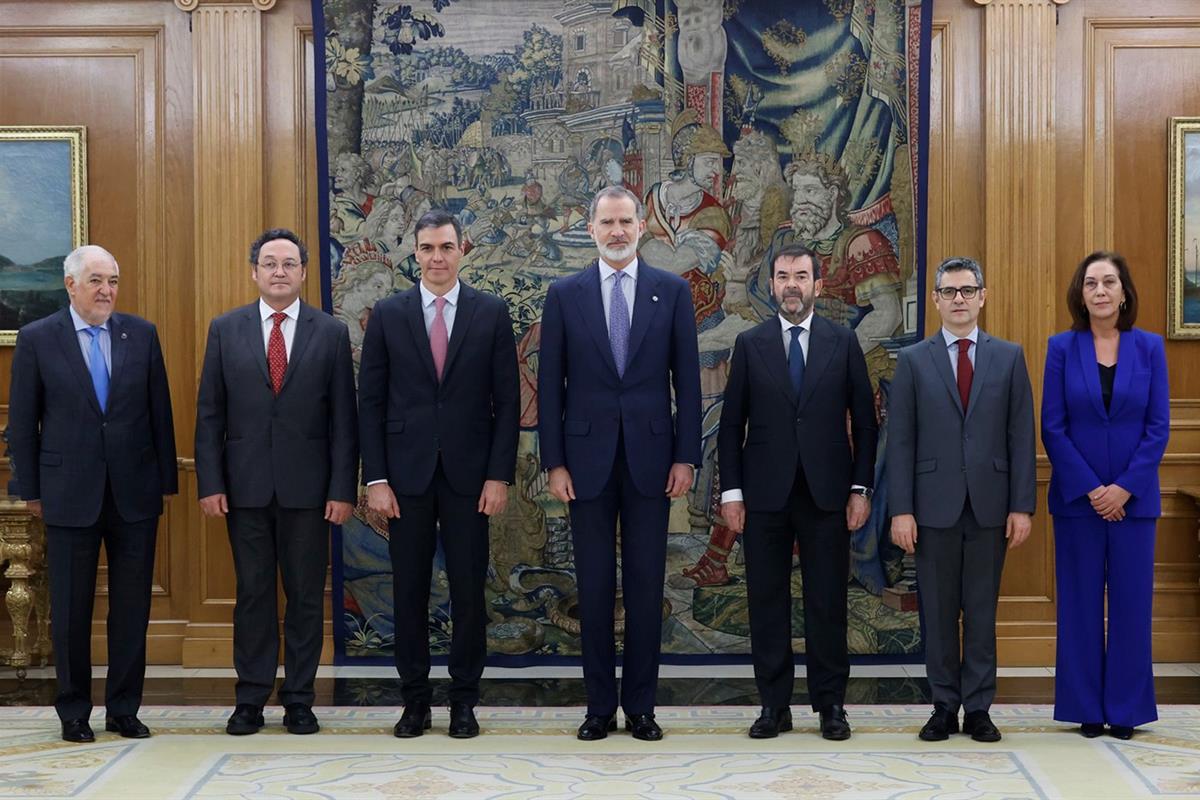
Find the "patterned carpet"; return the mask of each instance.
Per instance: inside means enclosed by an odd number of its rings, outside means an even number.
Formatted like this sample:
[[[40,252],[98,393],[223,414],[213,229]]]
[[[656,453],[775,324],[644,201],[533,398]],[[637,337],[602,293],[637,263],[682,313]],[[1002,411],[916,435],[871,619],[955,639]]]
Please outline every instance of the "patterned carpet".
[[[1085,741],[1068,725],[1052,722],[1048,706],[1009,705],[993,707],[993,718],[1006,736],[999,744],[982,746],[961,735],[939,744],[923,744],[914,736],[929,712],[925,706],[860,706],[849,709],[855,735],[848,743],[825,742],[816,735],[815,719],[797,709],[797,730],[774,740],[752,741],[743,734],[757,711],[746,707],[660,708],[658,718],[667,733],[663,742],[648,745],[620,732],[599,743],[580,743],[572,737],[582,711],[576,708],[483,708],[478,715],[485,734],[468,742],[445,738],[446,711],[435,710],[434,731],[420,739],[400,741],[389,736],[397,708],[318,708],[323,730],[317,736],[291,737],[280,728],[281,711],[268,710],[268,726],[259,735],[236,739],[222,734],[228,708],[150,706],[140,716],[157,734],[149,740],[130,741],[102,732],[102,715],[92,717],[99,734],[96,744],[80,746],[61,742],[51,708],[0,708],[0,798],[222,799],[234,798],[282,800],[489,799],[569,800],[606,797],[664,800],[798,800],[810,798],[934,800],[1078,798],[1200,797],[1200,706],[1161,707],[1161,718],[1127,743],[1105,737]]]

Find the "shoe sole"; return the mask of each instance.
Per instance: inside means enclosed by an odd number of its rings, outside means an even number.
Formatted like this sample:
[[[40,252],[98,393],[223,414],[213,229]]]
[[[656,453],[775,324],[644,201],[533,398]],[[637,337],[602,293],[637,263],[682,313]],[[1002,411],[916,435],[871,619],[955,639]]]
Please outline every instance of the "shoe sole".
[[[479,730],[474,731],[456,731],[448,732],[448,736],[451,738],[460,739],[468,739],[477,737],[479,734]]]
[[[924,732],[921,732],[918,737],[921,741],[930,742],[948,741],[949,737],[949,733],[941,734],[928,734]]]
[[[70,743],[84,744],[85,743],[94,743],[95,741],[94,736],[90,738],[69,738],[65,736],[61,737],[63,741]]]
[[[844,741],[851,738],[851,732],[847,732],[843,734],[830,734],[822,733],[822,738],[833,741]]]
[[[970,734],[973,741],[984,743],[992,743],[1000,741],[1003,737],[999,734],[992,735],[990,734],[986,734],[982,735]]]
[[[287,732],[294,735],[308,735],[317,733],[320,729],[319,725],[308,727],[310,726],[289,726],[285,725]]]

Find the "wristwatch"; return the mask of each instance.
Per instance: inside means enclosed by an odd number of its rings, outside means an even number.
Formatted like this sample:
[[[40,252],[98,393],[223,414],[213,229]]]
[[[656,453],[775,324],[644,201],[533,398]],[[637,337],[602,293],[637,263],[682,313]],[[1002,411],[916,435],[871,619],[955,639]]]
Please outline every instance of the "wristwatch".
[[[854,487],[850,489],[850,493],[859,495],[869,500],[873,497],[874,491],[872,488],[864,487]]]

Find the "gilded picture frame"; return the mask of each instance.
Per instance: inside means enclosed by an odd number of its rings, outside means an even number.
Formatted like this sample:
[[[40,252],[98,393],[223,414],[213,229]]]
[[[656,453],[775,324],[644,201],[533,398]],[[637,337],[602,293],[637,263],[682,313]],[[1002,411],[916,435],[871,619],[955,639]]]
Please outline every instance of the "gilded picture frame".
[[[19,327],[65,306],[68,301],[63,281],[62,261],[69,252],[87,241],[87,167],[85,126],[0,126],[0,346],[14,346]]]
[[[1168,339],[1200,339],[1200,117],[1171,117],[1168,128]]]

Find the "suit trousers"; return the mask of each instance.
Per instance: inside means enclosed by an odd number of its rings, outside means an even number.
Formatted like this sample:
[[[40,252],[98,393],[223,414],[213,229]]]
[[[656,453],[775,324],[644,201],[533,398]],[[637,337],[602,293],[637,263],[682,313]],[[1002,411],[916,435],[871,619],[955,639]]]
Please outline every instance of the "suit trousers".
[[[108,665],[105,695],[106,712],[110,716],[136,715],[142,702],[146,656],[146,636],[150,611],[158,516],[131,522],[122,519],[116,509],[110,485],[106,485],[100,516],[90,527],[46,526],[53,645],[57,682],[56,711],[62,720],[86,719],[92,711],[91,684],[91,630],[100,546],[102,542],[107,556],[109,608],[107,619]]]
[[[798,545],[802,584],[807,680],[811,705],[815,712],[835,704],[843,704],[849,672],[847,641],[847,584],[849,565],[849,540],[844,509],[833,512],[822,511],[813,500],[802,467],[798,465],[786,508],[776,512],[747,512],[743,538],[753,667],[762,705],[770,707],[787,707],[791,702],[795,678],[794,655],[792,649],[792,551]]]
[[[968,499],[956,524],[949,528],[919,527],[916,548],[917,577],[921,612],[923,616],[926,670],[934,704],[956,712],[961,706],[967,713],[988,710],[995,697],[997,664],[995,633],[1000,580],[1007,549],[1004,527],[981,527],[976,520]],[[959,623],[961,613],[962,639],[960,652]]]
[[[1057,590],[1057,650],[1055,684],[1055,720],[1078,722],[1093,722],[1133,727],[1158,719],[1152,670],[1151,632],[1156,518],[1126,518],[1119,522],[1107,522],[1099,517],[1053,517]],[[1105,634],[1105,592],[1107,583],[1107,641]]]
[[[269,506],[257,508],[230,508],[227,521],[236,575],[236,604],[234,612],[234,665],[237,673],[236,702],[262,706],[269,700],[275,683],[279,650],[277,572],[282,579],[285,598],[284,627],[284,656],[285,676],[277,697],[283,706],[294,703],[313,704],[314,682],[322,647],[324,590],[329,548],[329,524],[324,518],[324,508],[282,508],[274,498]]]
[[[588,714],[613,715],[618,705],[614,627],[616,596],[616,574],[617,528],[620,523],[621,577],[625,622],[620,705],[628,715],[654,713],[660,654],[669,500],[665,494],[650,497],[639,494],[625,457],[623,437],[619,436],[615,461],[609,479],[596,498],[570,502],[570,516],[579,601],[584,679],[588,702]]]
[[[489,560],[489,518],[478,511],[479,495],[457,495],[446,478],[439,458],[430,486],[423,495],[399,495],[400,518],[389,521],[389,549],[393,570],[395,630],[394,658],[405,704],[431,702],[429,632],[429,606],[433,559],[440,539],[450,591],[451,637],[448,665],[450,678],[448,700],[474,706],[479,700],[479,681],[485,665],[487,616],[484,588]]]

